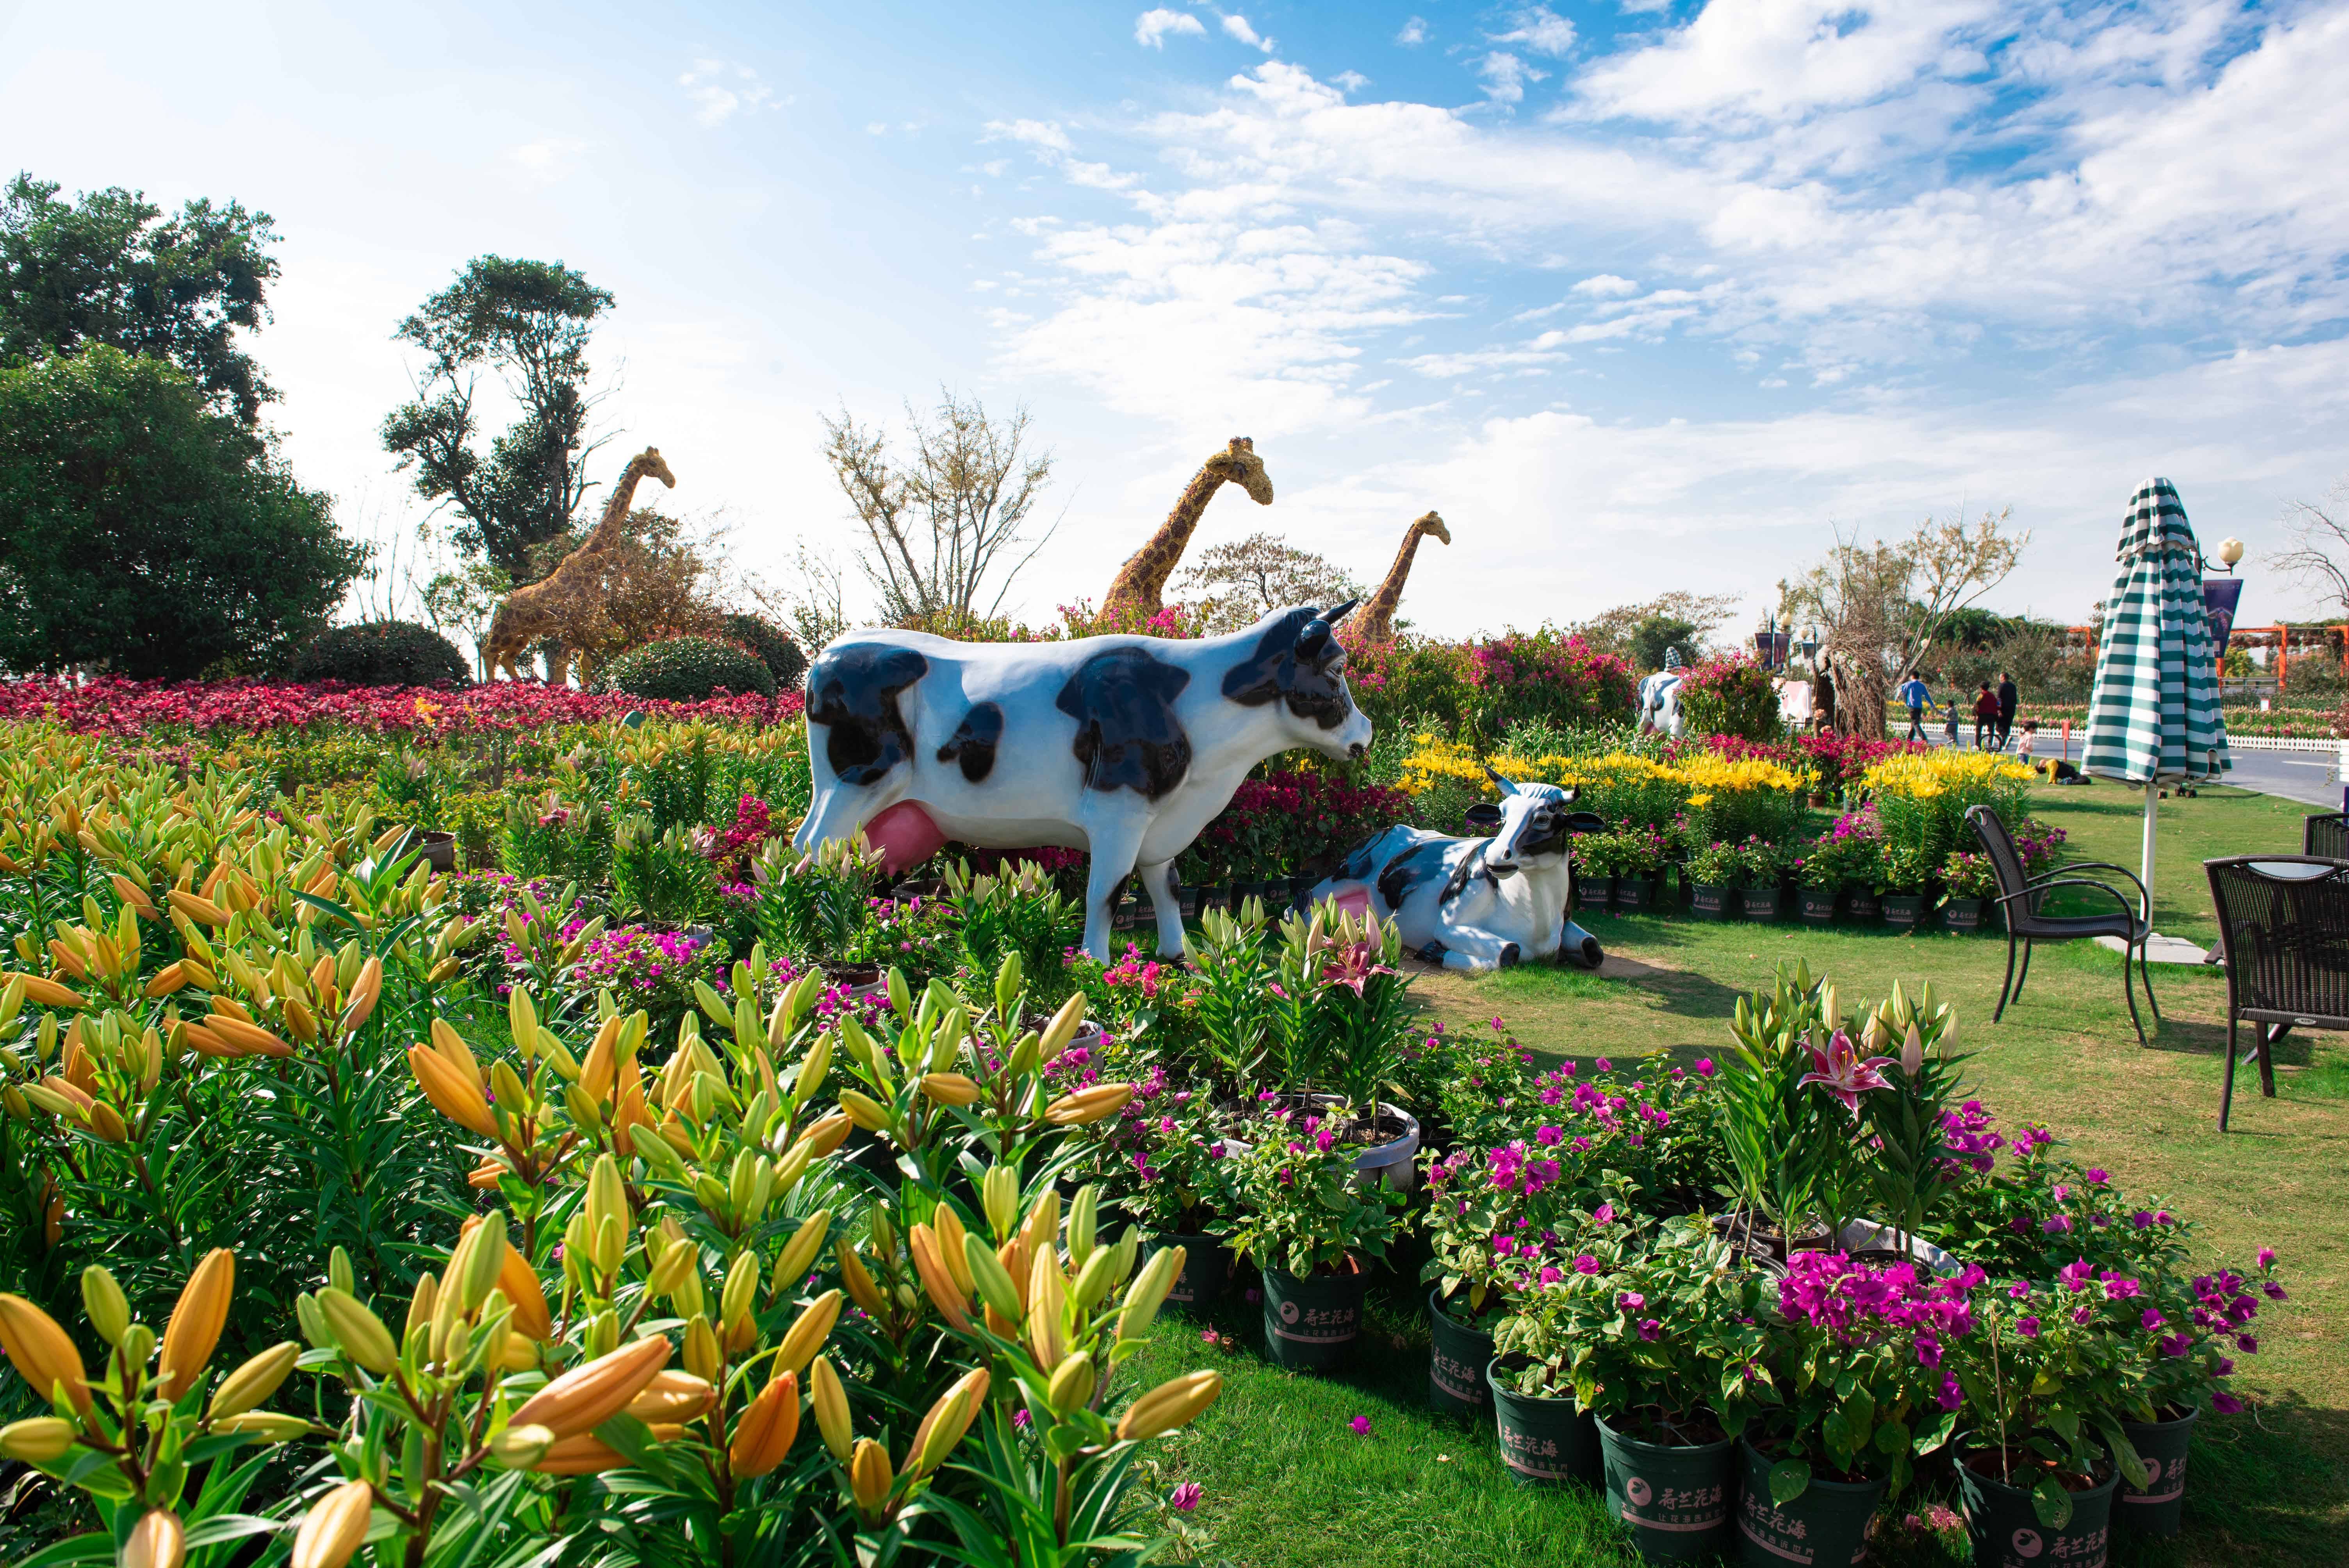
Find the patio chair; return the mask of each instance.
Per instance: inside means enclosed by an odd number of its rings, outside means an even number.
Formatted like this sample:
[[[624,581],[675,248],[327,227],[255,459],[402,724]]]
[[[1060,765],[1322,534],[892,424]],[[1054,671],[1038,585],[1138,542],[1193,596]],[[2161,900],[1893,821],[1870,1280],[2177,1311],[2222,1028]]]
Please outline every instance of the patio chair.
[[[1965,813],[1992,865],[1999,890],[1996,901],[2005,917],[2009,945],[2006,977],[1992,1021],[1998,1022],[2007,1003],[2018,997],[2027,977],[2033,950],[2038,941],[2064,941],[2110,935],[2124,941],[2124,991],[2141,1045],[2147,1042],[2129,974],[2132,956],[2158,1024],[2161,1016],[2151,986],[2144,952],[2150,934],[2150,900],[2139,878],[2125,867],[2108,862],[2073,863],[2035,880],[2027,876],[2007,828],[1989,807],[1977,805]],[[2045,894],[2062,888],[2085,888],[2114,899],[2116,909],[2078,915],[2051,915],[2041,913]],[[2087,870],[2105,870],[2124,875],[2137,891],[2137,903],[2111,883],[2075,874]],[[2022,973],[2015,973],[2017,942],[2022,943]]]
[[[2228,1055],[2220,1120],[2221,1132],[2228,1129],[2238,1057],[2236,1044],[2239,1023],[2251,1024],[2263,1097],[2274,1098],[2271,1047],[2296,1025],[2349,1031],[2349,860],[2313,856],[2242,856],[2205,861],[2228,963]]]
[[[2333,859],[2349,859],[2349,813],[2337,812],[2310,815],[2304,819],[2302,855]]]

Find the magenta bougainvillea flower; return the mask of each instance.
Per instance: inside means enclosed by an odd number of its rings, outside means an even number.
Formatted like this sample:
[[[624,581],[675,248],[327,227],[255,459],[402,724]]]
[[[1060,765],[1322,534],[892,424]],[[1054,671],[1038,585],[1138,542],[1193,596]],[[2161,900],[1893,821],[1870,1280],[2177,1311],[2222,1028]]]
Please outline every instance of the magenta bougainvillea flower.
[[[1169,1505],[1180,1512],[1189,1513],[1198,1507],[1203,1498],[1203,1490],[1199,1482],[1186,1481],[1175,1487],[1169,1499]]]
[[[1371,1434],[1371,1427],[1370,1419],[1367,1416],[1358,1415],[1350,1418],[1348,1424],[1357,1435],[1367,1437]]]

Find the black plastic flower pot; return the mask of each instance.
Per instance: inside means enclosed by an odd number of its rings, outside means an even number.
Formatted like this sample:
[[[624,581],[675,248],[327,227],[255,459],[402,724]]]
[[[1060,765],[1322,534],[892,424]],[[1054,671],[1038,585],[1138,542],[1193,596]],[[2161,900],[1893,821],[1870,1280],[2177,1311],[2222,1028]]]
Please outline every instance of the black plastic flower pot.
[[[1575,1481],[1595,1486],[1602,1481],[1604,1470],[1596,1420],[1590,1414],[1578,1410],[1572,1399],[1527,1396],[1511,1387],[1504,1377],[1500,1360],[1493,1358],[1484,1368],[1484,1382],[1489,1387],[1504,1463],[1520,1486],[1546,1486]]]
[[[1988,900],[1977,898],[1953,898],[1945,901],[1942,911],[1944,926],[1951,932],[1971,934],[1984,929]]]
[[[1651,874],[1618,878],[1616,882],[1615,900],[1617,910],[1626,913],[1638,913],[1652,910],[1661,904],[1661,879]]]
[[[1735,1477],[1735,1439],[1725,1437],[1713,1443],[1686,1446],[1652,1445],[1619,1433],[1603,1418],[1597,1420],[1609,1511],[1630,1524],[1634,1545],[1644,1559],[1653,1562],[1702,1561],[1726,1547]]]
[[[1912,930],[1921,923],[1926,911],[1927,898],[1922,894],[1886,893],[1881,899],[1883,918],[1887,925],[1894,930],[1906,931]]]
[[[1198,913],[1204,914],[1209,910],[1226,907],[1228,903],[1228,889],[1226,884],[1209,883],[1198,888],[1196,897]]]
[[[1744,918],[1751,923],[1775,923],[1781,917],[1784,901],[1782,890],[1775,886],[1761,888],[1748,888],[1741,891],[1740,899]]]
[[[1214,1307],[1224,1295],[1231,1276],[1231,1254],[1218,1238],[1198,1234],[1163,1233],[1153,1234],[1147,1251],[1151,1253],[1166,1247],[1179,1246],[1185,1249],[1185,1262],[1166,1298],[1167,1304],[1186,1311],[1203,1314]]]
[[[1309,876],[1298,875],[1288,878],[1285,886],[1288,907],[1299,910],[1304,909],[1317,879]]]
[[[1357,1261],[1349,1258],[1339,1272],[1300,1278],[1273,1264],[1263,1267],[1263,1326],[1267,1352],[1276,1364],[1291,1370],[1322,1371],[1342,1366],[1360,1334],[1367,1276]]]
[[[1785,1504],[1775,1502],[1769,1479],[1775,1461],[1748,1440],[1741,1439],[1743,1481],[1736,1519],[1741,1561],[1752,1568],[1781,1568],[1787,1563],[1810,1563],[1818,1568],[1843,1568],[1867,1561],[1867,1531],[1889,1485],[1884,1478],[1853,1484],[1814,1478],[1802,1493]]]
[[[2147,1471],[2147,1485],[2140,1491],[2123,1480],[2116,1495],[2116,1523],[2124,1532],[2168,1538],[2179,1532],[2192,1430],[2199,1410],[2189,1410],[2180,1418],[2152,1423],[2123,1421],[2123,1429]]]
[[[1881,917],[1881,900],[1873,889],[1864,884],[1847,883],[1845,888],[1847,914],[1856,923],[1873,923]]]
[[[1432,1345],[1428,1390],[1429,1407],[1439,1413],[1481,1418],[1492,1405],[1483,1373],[1494,1352],[1492,1335],[1463,1323],[1445,1309],[1438,1291],[1431,1290],[1426,1302]]]
[[[2091,1489],[2069,1492],[2072,1514],[2062,1529],[2051,1528],[2040,1520],[2031,1492],[1976,1471],[1975,1463],[1995,1464],[1993,1456],[1974,1456],[1958,1466],[1961,1501],[1977,1568],[2044,1568],[2049,1564],[2075,1565],[2078,1568],[2101,1568],[2106,1563],[2113,1500],[2120,1479],[2116,1472]]]
[[[1833,923],[1837,913],[1838,893],[1837,889],[1805,886],[1797,890],[1796,897],[1796,912],[1801,923],[1812,925],[1826,925]]]
[[[1734,912],[1737,896],[1736,890],[1722,885],[1694,882],[1690,889],[1690,904],[1692,913],[1701,920],[1720,921],[1731,918]]]

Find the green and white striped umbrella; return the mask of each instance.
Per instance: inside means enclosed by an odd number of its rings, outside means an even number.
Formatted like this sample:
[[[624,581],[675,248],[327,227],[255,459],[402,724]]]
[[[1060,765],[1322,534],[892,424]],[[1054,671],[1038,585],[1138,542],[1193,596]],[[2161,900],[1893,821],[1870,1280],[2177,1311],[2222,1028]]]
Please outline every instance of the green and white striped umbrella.
[[[2207,623],[2199,545],[2176,490],[2167,479],[2153,478],[2140,484],[2128,508],[2117,554],[2119,572],[2106,603],[2086,728],[2084,767],[2088,772],[2137,784],[2177,781],[2212,776],[2231,768],[2215,667],[2217,647]]]
[[[2148,890],[2153,884],[2157,784],[2214,777],[2231,768],[2216,670],[2216,643],[2209,628],[2201,582],[2202,555],[2176,490],[2166,479],[2152,478],[2139,485],[2127,511],[2117,553],[2119,572],[2106,607],[2086,729],[2084,770],[2144,787],[2146,790],[2142,877]]]

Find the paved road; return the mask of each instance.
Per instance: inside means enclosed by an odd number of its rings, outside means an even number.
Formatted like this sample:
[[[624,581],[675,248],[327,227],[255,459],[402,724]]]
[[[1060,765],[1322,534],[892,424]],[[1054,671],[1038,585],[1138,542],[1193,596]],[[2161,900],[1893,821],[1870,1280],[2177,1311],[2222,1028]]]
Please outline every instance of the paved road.
[[[2343,787],[2335,775],[2338,761],[2333,755],[2234,748],[2230,752],[2234,765],[2225,777],[2226,783],[2333,810],[2344,809]],[[2055,755],[2060,740],[2042,730],[2034,759],[2042,759]],[[1929,737],[1935,745],[1946,744],[1943,733],[1936,727]],[[1961,736],[1961,746],[1971,748],[1971,722]],[[2076,732],[2073,738],[2074,760],[2077,762],[2081,738]],[[1905,734],[1904,724],[1887,730],[1897,738]]]

